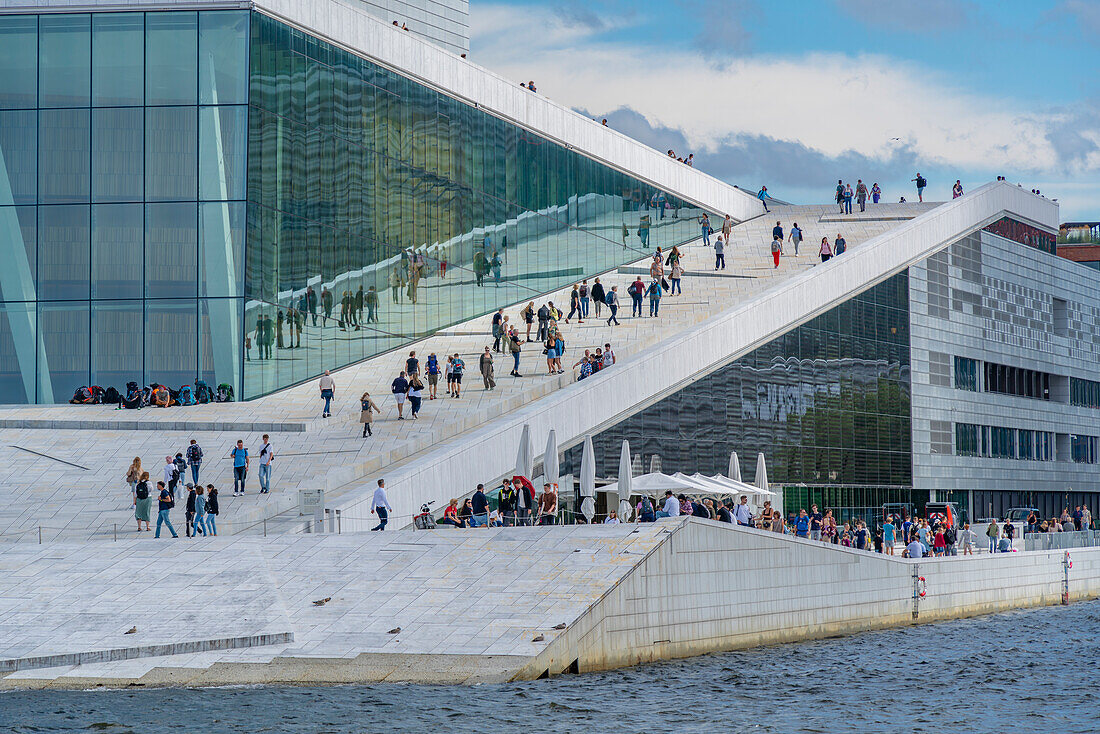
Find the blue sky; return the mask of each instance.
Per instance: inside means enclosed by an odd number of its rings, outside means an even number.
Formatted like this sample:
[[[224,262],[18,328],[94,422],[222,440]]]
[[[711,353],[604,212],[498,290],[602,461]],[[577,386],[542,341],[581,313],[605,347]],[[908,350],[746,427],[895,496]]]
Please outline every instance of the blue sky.
[[[969,188],[1001,176],[1060,200],[1063,220],[1100,218],[1100,39],[1100,0],[785,0],[644,0],[471,0],[472,60],[517,80],[536,79],[540,92],[664,150],[695,154],[698,168],[748,188],[765,183],[778,198],[804,203],[828,200],[837,179],[879,182],[890,201],[913,196],[911,180],[918,170],[930,180],[929,194],[946,199],[956,178]]]

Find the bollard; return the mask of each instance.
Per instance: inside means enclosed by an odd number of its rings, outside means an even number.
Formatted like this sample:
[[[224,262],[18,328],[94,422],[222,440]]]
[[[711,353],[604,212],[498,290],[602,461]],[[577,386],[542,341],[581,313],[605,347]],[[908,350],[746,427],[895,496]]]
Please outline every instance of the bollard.
[[[42,527],[38,525],[38,543],[42,545]]]
[[[336,510],[337,531],[337,535],[341,533],[341,514],[340,510]]]
[[[263,537],[267,538],[266,518],[264,518],[263,521]]]
[[[113,534],[113,538],[114,542],[117,542],[117,524],[114,524],[113,527],[114,529]]]

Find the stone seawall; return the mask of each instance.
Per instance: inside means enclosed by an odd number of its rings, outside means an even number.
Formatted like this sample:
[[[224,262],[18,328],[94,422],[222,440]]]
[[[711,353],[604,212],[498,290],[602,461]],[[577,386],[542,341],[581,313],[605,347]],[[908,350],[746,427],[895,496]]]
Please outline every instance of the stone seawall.
[[[0,688],[83,688],[93,686],[164,686],[397,682],[475,684],[607,669],[666,659],[963,617],[1062,601],[1064,551],[1054,551],[910,561],[688,517],[640,525],[450,530],[200,540],[167,548],[147,539],[83,544],[13,545],[0,560],[0,659],[19,663],[0,668]],[[1071,550],[1070,600],[1100,596],[1100,548]],[[245,641],[196,647],[195,640],[224,638]],[[914,595],[919,582],[927,594]]]

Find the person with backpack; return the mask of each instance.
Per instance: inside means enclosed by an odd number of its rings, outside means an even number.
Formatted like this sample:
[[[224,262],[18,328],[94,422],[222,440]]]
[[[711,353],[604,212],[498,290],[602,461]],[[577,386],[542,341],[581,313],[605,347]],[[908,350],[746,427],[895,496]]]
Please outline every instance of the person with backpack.
[[[216,525],[216,517],[219,513],[218,494],[217,490],[211,483],[206,486],[206,519],[205,517],[206,528],[210,536],[217,536]]]
[[[838,233],[833,246],[833,255],[838,256],[842,254],[846,251],[846,240]]]
[[[365,296],[365,303],[367,310],[367,314],[366,323],[378,323],[377,311],[379,304],[378,294],[375,286],[371,285]]]
[[[522,345],[519,336],[518,331],[512,329],[508,337],[508,346],[513,359],[513,368],[509,375],[516,377],[522,377],[519,371],[520,356],[522,349]]]
[[[149,486],[149,476],[148,472],[141,472],[137,480],[134,485],[133,494],[133,505],[138,532],[142,531],[142,523],[145,522],[145,531],[151,530],[150,524],[152,499]]]
[[[550,308],[545,303],[537,310],[537,317],[538,325],[536,338],[540,342],[544,342],[547,337],[548,326],[551,316]]]
[[[437,388],[440,372],[437,355],[432,351],[427,358],[425,366],[425,371],[427,375],[429,391],[429,400],[435,400],[437,397]]]
[[[516,526],[516,518],[517,490],[513,485],[511,479],[506,478],[502,480],[502,486],[499,493],[498,502],[498,508],[502,516],[503,526],[508,527]]]
[[[499,308],[497,312],[493,315],[491,323],[491,334],[494,339],[492,350],[496,352],[501,352],[501,343],[503,335],[503,327],[504,319],[503,308]]]
[[[861,179],[858,179],[855,194],[861,212],[864,212],[869,192],[866,186]]]
[[[793,245],[796,258],[799,254],[799,247],[803,237],[802,231],[799,227],[797,223],[794,223],[790,231],[788,239]]]
[[[248,451],[243,444],[243,440],[238,440],[235,448],[231,449],[230,456],[232,457],[234,464],[233,470],[234,474],[234,491],[233,496],[243,496],[245,493],[245,481],[250,461]]]
[[[132,493],[143,472],[142,464],[140,457],[135,457],[127,471],[126,476],[126,480]]]
[[[844,214],[845,187],[842,180],[838,180],[835,192],[835,200],[840,210],[840,214]]]
[[[191,439],[190,444],[186,450],[186,460],[191,469],[192,478],[193,482],[197,484],[199,480],[199,474],[203,456],[203,451],[198,445],[196,439]]]
[[[910,180],[916,184],[919,202],[923,202],[923,192],[927,185],[927,180],[918,172],[915,178]]]
[[[662,296],[662,289],[661,284],[655,277],[645,291],[650,300],[650,317],[658,317],[659,313],[660,300]]]
[[[174,495],[169,491],[164,482],[157,482],[158,496],[158,519],[154,538],[159,539],[161,532],[162,525],[166,526],[171,533],[173,538],[178,538],[178,535],[173,526],[170,520],[170,511],[174,506]]]
[[[646,286],[638,275],[628,288],[628,294],[632,299],[632,317],[642,317],[642,302],[645,294]]]
[[[773,238],[770,248],[773,259],[774,268],[778,268],[782,251],[782,242],[777,238]]]
[[[167,488],[174,498],[176,485],[180,476],[178,468],[173,460],[171,456],[166,456],[165,463],[163,467],[163,481]]]
[[[174,463],[176,465],[177,475],[177,487],[179,486],[178,482],[184,481],[187,473],[187,463],[183,456],[182,452],[178,452],[175,456]]]
[[[822,264],[826,262],[832,257],[832,249],[827,237],[823,237],[821,243],[819,252]]]
[[[269,493],[271,472],[271,464],[274,458],[274,451],[269,441],[269,435],[265,433],[262,437],[263,443],[259,457],[259,464],[258,475],[260,487],[260,494],[264,494]]]
[[[636,516],[638,522],[656,522],[656,514],[652,500],[647,495],[643,495],[636,508]]]
[[[619,303],[617,291],[617,286],[613,286],[606,294],[605,301],[610,312],[610,316],[607,320],[608,325],[611,326],[613,321],[616,326],[620,325],[617,319],[617,312],[619,307]]]
[[[187,494],[185,502],[185,536],[189,538],[194,537],[194,521],[196,509],[196,490],[193,484],[187,482],[186,486]]]
[[[454,386],[454,398],[461,398],[461,383],[465,368],[465,363],[459,356],[457,352],[452,357],[451,367]]]
[[[578,323],[583,323],[583,315],[580,302],[579,285],[574,283],[570,296],[570,310],[564,322],[568,324],[570,319],[576,314],[579,314]]]

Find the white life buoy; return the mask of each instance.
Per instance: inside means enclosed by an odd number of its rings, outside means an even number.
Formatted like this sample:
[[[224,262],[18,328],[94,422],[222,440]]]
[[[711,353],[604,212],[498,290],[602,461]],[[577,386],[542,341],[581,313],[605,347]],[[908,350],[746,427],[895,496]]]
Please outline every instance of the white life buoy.
[[[917,579],[918,596],[923,599],[926,595],[927,585],[925,577],[922,576]]]

